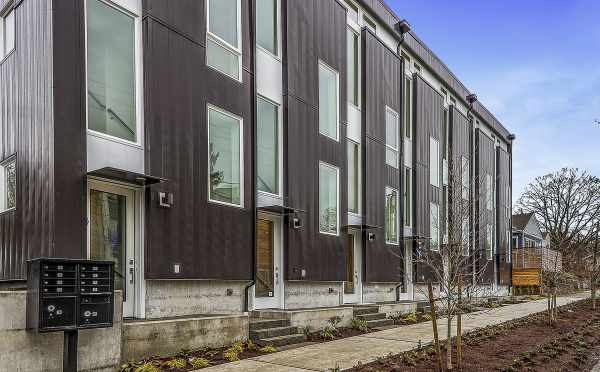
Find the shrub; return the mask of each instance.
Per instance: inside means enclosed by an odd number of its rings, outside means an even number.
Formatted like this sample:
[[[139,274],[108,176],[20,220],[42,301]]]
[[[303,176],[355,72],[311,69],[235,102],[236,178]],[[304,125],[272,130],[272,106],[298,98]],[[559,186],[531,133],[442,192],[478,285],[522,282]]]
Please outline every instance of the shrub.
[[[187,366],[187,362],[184,358],[175,357],[164,362],[165,366],[171,369],[183,369]]]
[[[302,333],[307,337],[309,337],[311,333],[310,326],[306,325],[307,326],[302,327]]]
[[[267,353],[273,353],[277,352],[277,348],[271,345],[267,345],[259,349],[260,352]]]
[[[239,359],[238,353],[234,350],[230,349],[226,349],[223,353],[224,360],[225,359],[229,361],[229,362],[238,361]]]
[[[320,334],[323,339],[327,339],[334,340],[335,338],[335,334],[337,330],[332,326],[331,325],[327,325],[321,330]]]
[[[157,366],[155,361],[150,361],[132,362],[130,361],[125,364],[121,365],[120,370],[122,372],[160,372],[160,370]]]
[[[417,317],[416,312],[413,311],[413,312],[406,313],[402,315],[402,319],[405,321],[410,322],[417,322]]]
[[[189,362],[194,368],[204,368],[209,366],[210,365],[210,361],[204,358],[199,357],[195,357],[190,359]]]
[[[246,346],[247,350],[252,351],[254,351],[258,349],[258,346],[252,341],[254,340],[249,339],[246,344]]]
[[[432,315],[429,313],[423,313],[422,318],[425,321],[431,321],[432,319]]]
[[[354,329],[364,333],[368,332],[368,325],[367,321],[361,319],[355,318],[354,317],[351,321],[351,325],[352,329]]]

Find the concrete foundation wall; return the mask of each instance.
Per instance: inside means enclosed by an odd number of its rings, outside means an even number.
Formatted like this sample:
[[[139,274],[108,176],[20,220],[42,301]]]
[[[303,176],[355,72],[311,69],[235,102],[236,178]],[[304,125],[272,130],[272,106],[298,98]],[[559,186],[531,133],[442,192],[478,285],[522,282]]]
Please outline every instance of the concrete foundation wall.
[[[383,304],[379,304],[379,313],[385,313],[387,317],[396,316],[400,314],[404,314],[416,311],[417,307],[416,302],[410,301],[395,303]]]
[[[219,316],[163,320],[124,322],[123,326],[122,347],[122,360],[137,360],[156,355],[166,356],[174,354],[183,349],[196,349],[204,347],[222,347],[238,341],[246,341],[249,333],[249,321],[247,315],[229,315],[225,316]]]
[[[363,303],[370,303],[389,302],[396,301],[396,286],[400,283],[364,283],[362,287],[363,291]]]
[[[39,371],[58,372],[62,371],[63,339],[63,332],[40,333],[26,329],[26,291],[1,291],[0,296],[0,372],[29,371]],[[79,371],[113,371],[117,369],[121,359],[121,324],[122,296],[118,291],[115,295],[115,315],[113,328],[86,330],[80,331],[78,348],[79,364]]]
[[[245,282],[241,281],[182,280],[146,280],[145,315],[147,319],[206,314],[239,314],[243,312]]]
[[[353,317],[353,308],[349,306],[347,307],[324,308],[295,310],[259,310],[251,312],[253,316],[266,319],[289,319],[292,326],[301,327],[309,326],[312,332],[323,328],[330,323],[329,320],[334,317],[340,317],[340,321],[337,325],[346,327],[351,325],[351,320]]]
[[[343,287],[341,282],[312,282],[290,281],[285,281],[285,309],[297,309],[339,306],[342,302]]]

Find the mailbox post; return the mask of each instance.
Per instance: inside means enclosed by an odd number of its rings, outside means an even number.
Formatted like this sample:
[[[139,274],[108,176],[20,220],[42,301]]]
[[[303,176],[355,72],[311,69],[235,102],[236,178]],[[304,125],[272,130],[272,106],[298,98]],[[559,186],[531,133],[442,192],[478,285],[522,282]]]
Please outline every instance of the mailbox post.
[[[56,259],[40,258],[28,261],[27,327],[38,332],[49,332],[60,331],[64,332],[63,370],[67,372],[77,371],[77,353],[78,333],[79,329],[112,327],[114,314],[114,263],[110,261],[102,261],[71,259]]]

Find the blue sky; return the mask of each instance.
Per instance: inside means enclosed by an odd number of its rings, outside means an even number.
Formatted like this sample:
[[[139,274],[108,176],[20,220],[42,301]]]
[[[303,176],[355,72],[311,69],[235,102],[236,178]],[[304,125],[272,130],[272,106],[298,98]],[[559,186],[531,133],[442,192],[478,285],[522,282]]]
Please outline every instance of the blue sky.
[[[552,172],[564,166],[577,167],[600,177],[600,125],[594,124],[594,119],[600,119],[600,0],[557,1],[553,0],[489,0],[485,1],[459,0],[452,1],[432,0],[386,0],[401,18],[407,19],[416,33],[449,67],[457,76],[502,123],[517,136],[513,158],[513,198],[515,203],[525,186],[537,176]]]

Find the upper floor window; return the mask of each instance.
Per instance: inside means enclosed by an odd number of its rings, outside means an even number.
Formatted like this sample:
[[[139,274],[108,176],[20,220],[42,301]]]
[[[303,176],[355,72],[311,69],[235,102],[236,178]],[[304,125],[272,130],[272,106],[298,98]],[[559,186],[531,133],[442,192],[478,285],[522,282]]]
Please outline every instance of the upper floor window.
[[[213,106],[208,105],[208,130],[209,146],[208,150],[209,176],[209,200],[214,202],[243,207],[243,121],[240,117]]]
[[[136,143],[140,143],[139,126],[139,90],[137,86],[138,80],[138,40],[136,28],[136,16],[101,0],[87,0],[87,106],[88,128],[92,131],[127,141]]]
[[[470,162],[468,158],[464,156],[461,156],[461,168],[462,190],[462,197],[465,201],[469,199],[470,189]]]
[[[492,212],[494,204],[492,176],[486,172],[485,176],[486,176],[485,180],[486,194],[486,202],[487,210]]]
[[[207,0],[207,34],[206,51],[207,65],[237,80],[242,81],[242,67],[241,24],[241,0]]]
[[[0,61],[15,49],[15,12],[12,4],[8,6],[7,10],[0,14]]]
[[[462,234],[461,239],[462,251],[462,255],[465,256],[469,256],[470,246],[470,232],[469,225],[470,227],[468,216],[466,215],[461,215],[460,217],[462,221]]]
[[[323,162],[319,163],[319,232],[327,234],[338,235],[339,231],[339,169],[336,167]]]
[[[421,74],[421,66],[415,62],[413,62],[413,64],[415,71],[417,74]]]
[[[455,98],[451,96],[449,99],[450,103],[455,106],[456,106],[457,102]]]
[[[339,79],[338,72],[334,70],[321,61],[319,61],[319,72],[318,76],[319,82],[319,129],[320,133],[334,140],[339,141]]]
[[[12,157],[0,164],[0,212],[2,212],[16,208],[16,161],[16,157]]]
[[[439,205],[434,203],[430,203],[430,248],[433,250],[439,250],[440,234],[440,222],[439,209]]]
[[[257,190],[277,195],[280,195],[280,151],[279,110],[279,106],[264,98],[258,96],[257,101],[256,123],[257,129]]]
[[[430,136],[430,183],[432,186],[439,187],[440,185],[440,156],[439,141]]]
[[[360,79],[359,60],[359,44],[360,36],[350,28],[347,29],[347,50],[348,68],[347,72],[348,94],[348,99],[351,104],[358,107],[360,103],[359,100],[360,96],[359,83]]]
[[[358,24],[358,8],[353,2],[349,0],[345,0],[345,4],[347,5],[347,16],[348,18],[353,20],[354,22]]]
[[[386,243],[393,244],[399,244],[399,236],[398,232],[399,218],[398,212],[399,208],[398,201],[398,190],[386,186],[385,195],[385,229]]]
[[[405,122],[404,124],[405,128],[405,134],[406,138],[411,138],[412,126],[412,104],[413,100],[412,81],[410,78],[406,77],[404,82],[405,88],[404,102]]]
[[[278,0],[257,0],[256,5],[256,41],[258,45],[272,54],[278,56],[279,42],[278,21]]]
[[[390,108],[386,106],[385,122],[386,124],[386,163],[391,166],[395,168],[399,168],[399,115],[395,111]]]
[[[360,174],[361,169],[360,146],[361,145],[348,139],[348,211],[352,213],[358,214],[360,210],[361,175]]]
[[[405,167],[405,176],[403,180],[404,186],[404,224],[407,228],[412,226],[412,175],[411,168]]]
[[[487,258],[488,260],[492,260],[494,252],[494,234],[493,225],[491,224],[487,224],[486,239],[486,244]]]
[[[370,29],[376,34],[377,27],[375,22],[369,17],[365,15],[363,15],[363,19],[364,23],[365,26]]]

